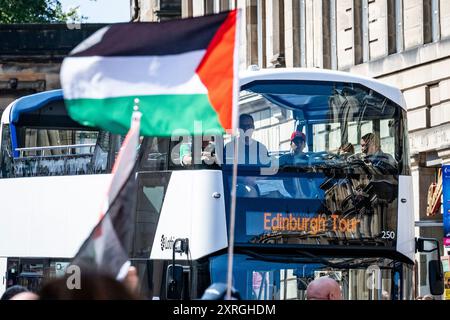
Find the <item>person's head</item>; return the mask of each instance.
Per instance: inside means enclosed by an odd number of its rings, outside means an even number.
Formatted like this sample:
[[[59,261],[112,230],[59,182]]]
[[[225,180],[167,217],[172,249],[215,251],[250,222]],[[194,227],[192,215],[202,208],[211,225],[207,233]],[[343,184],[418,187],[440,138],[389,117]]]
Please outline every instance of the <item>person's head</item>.
[[[424,300],[434,300],[434,299],[433,295],[429,294],[427,294],[421,299]]]
[[[307,298],[309,300],[342,300],[342,296],[340,287],[338,283],[333,279],[329,277],[326,276],[315,279],[308,285],[306,292]]]
[[[381,147],[380,146],[380,140],[378,136],[372,132],[362,136],[360,143],[361,145],[361,151],[366,155],[370,155],[375,153],[379,151]]]
[[[5,291],[1,297],[0,300],[10,300],[15,296],[21,293],[28,292],[30,291],[26,288],[22,286],[18,285],[14,285],[5,290]]]
[[[295,131],[291,134],[290,141],[290,145],[292,152],[296,154],[301,153],[302,153],[304,148],[305,148],[306,142],[306,138],[305,134],[299,131]]]
[[[254,121],[253,117],[249,114],[241,114],[239,118],[239,129],[240,129],[244,132],[245,136],[245,141],[247,144],[252,135],[255,127],[254,125]]]
[[[81,274],[78,289],[72,278],[67,275],[63,277],[50,280],[44,284],[38,294],[40,300],[134,300],[139,298],[131,291],[131,283],[129,287],[123,283],[107,275],[96,272],[84,270]],[[69,284],[74,286],[73,288],[69,288]]]
[[[24,292],[22,292],[14,296],[9,300],[38,300],[39,298],[40,297],[36,294],[32,292],[28,291]]]
[[[354,146],[350,143],[345,143],[341,145],[338,151],[339,154],[354,154]]]

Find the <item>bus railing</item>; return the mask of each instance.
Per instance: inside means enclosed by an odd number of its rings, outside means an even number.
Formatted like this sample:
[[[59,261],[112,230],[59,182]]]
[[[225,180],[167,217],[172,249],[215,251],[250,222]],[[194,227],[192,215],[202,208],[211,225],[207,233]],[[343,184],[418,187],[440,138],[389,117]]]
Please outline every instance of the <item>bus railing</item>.
[[[41,157],[52,156],[51,151],[57,151],[57,150],[61,151],[66,150],[66,153],[62,155],[72,155],[71,150],[85,148],[89,148],[89,154],[93,154],[94,149],[96,144],[74,144],[70,145],[49,146],[37,147],[32,147],[18,148],[14,149],[19,153],[19,158],[27,157],[24,154],[32,152],[41,153],[34,155],[27,155],[30,157]],[[50,154],[46,155],[45,152],[50,152]]]

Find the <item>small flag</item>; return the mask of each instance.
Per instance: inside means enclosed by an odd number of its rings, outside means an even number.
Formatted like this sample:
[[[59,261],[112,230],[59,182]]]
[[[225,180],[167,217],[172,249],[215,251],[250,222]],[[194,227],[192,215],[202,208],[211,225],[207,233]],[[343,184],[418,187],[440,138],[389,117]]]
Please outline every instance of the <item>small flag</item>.
[[[128,253],[132,244],[132,237],[134,229],[134,214],[136,207],[136,201],[137,183],[135,177],[135,167],[139,137],[140,113],[136,112],[133,116],[131,128],[124,141],[114,166],[112,179],[109,190],[105,199],[100,221],[94,228],[89,236],[85,241],[72,261],[72,265],[78,265],[83,271],[83,268],[91,269],[108,274],[118,279],[123,279],[126,275],[130,265]]]
[[[141,123],[141,134],[147,136],[171,136],[176,129],[184,129],[194,134],[194,121],[202,121],[202,132],[215,130],[222,132],[236,127],[238,80],[237,29],[239,17],[239,10],[226,12],[208,16],[151,23],[129,23],[117,24],[103,28],[77,46],[63,62],[60,78],[69,115],[75,120],[85,125],[98,127],[117,134],[123,134],[128,130],[135,97],[139,99],[139,110],[143,115]]]

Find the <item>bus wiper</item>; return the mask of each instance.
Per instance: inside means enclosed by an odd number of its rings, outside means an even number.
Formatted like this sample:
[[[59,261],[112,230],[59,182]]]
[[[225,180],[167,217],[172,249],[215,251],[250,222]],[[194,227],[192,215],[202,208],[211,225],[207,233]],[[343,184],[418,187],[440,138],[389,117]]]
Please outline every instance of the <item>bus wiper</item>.
[[[298,250],[294,252],[299,253],[303,256],[303,258],[288,256],[269,255],[265,254],[261,254],[246,250],[244,250],[241,252],[251,257],[256,259],[270,262],[285,263],[299,263],[312,262],[310,261],[305,261],[305,257],[312,258],[317,261],[327,266],[334,268],[340,268],[342,263],[334,263],[329,260],[325,258],[314,255],[304,251]]]
[[[311,171],[311,167],[309,167],[306,165],[301,164],[301,165],[288,164],[284,164],[279,166],[279,170],[286,172],[307,172]]]
[[[334,268],[342,268],[342,263],[336,263],[332,262],[328,259],[324,258],[303,250],[296,250],[296,252],[308,257],[315,259],[327,266]]]
[[[246,250],[239,251],[255,259],[269,262],[284,263],[304,263],[306,262],[304,258],[303,258],[288,256],[261,254]]]
[[[363,263],[358,261],[362,258],[350,258],[345,260],[341,262],[331,262],[330,260],[323,257],[318,256],[306,251],[302,250],[297,250],[295,251],[301,254],[317,260],[325,265],[338,269],[346,269],[355,268],[355,266],[359,267],[359,268],[363,267],[366,268],[374,264],[374,260],[366,261]]]

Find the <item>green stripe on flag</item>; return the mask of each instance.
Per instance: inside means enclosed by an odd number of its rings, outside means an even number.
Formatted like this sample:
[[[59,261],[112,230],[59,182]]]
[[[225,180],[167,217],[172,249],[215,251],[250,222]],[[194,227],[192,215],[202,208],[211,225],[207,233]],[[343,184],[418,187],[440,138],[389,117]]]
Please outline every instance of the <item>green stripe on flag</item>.
[[[79,99],[65,100],[66,106],[70,116],[75,120],[84,125],[100,128],[118,134],[125,134],[129,129],[135,98],[139,98],[139,110],[143,115],[141,121],[141,135],[148,136],[169,136],[176,134],[175,130],[180,129],[186,130],[191,134],[198,134],[216,130],[225,132],[219,122],[217,114],[210,103],[207,95],[202,94],[178,95],[156,95],[121,97],[98,99]],[[194,121],[201,121],[201,127],[194,126]]]

